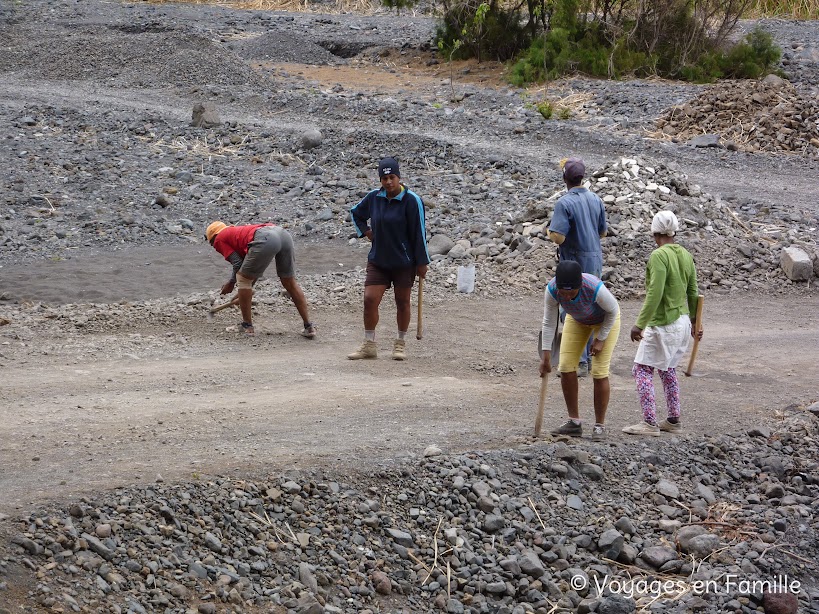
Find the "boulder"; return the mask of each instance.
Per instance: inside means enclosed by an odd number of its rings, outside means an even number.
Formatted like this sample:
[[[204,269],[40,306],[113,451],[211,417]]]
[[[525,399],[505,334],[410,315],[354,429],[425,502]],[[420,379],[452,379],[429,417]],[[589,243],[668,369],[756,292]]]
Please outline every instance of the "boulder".
[[[383,595],[390,595],[392,591],[392,584],[390,578],[382,571],[376,571],[372,572],[371,579],[374,587],[377,593]]]
[[[431,237],[428,243],[427,248],[430,255],[446,255],[455,246],[455,242],[446,235],[438,234]]]
[[[301,149],[307,150],[319,147],[323,141],[323,135],[318,129],[310,129],[301,134]]]
[[[690,525],[681,528],[675,535],[675,540],[680,549],[684,552],[688,552],[689,542],[695,537],[707,533],[707,529],[701,525]]]
[[[457,244],[452,247],[447,254],[448,257],[452,259],[458,259],[467,256],[467,251],[461,244]]]
[[[765,614],[797,614],[799,605],[797,597],[791,593],[783,593],[767,592],[763,594],[763,606]]]
[[[518,559],[518,563],[522,572],[531,577],[536,579],[541,577],[545,572],[543,565],[536,552],[532,551],[525,551]]]
[[[674,499],[678,499],[680,495],[678,487],[674,483],[670,481],[665,479],[661,479],[657,485],[657,492],[662,495],[668,498]]]
[[[688,144],[694,147],[701,148],[716,147],[720,147],[720,135],[716,134],[701,134],[688,141]]]
[[[789,84],[788,81],[774,74],[768,74],[762,81],[763,84],[769,85],[778,88],[782,88]]]
[[[808,281],[814,274],[814,264],[808,254],[800,248],[794,246],[783,249],[780,258],[780,264],[787,277],[794,281]]]
[[[410,533],[393,528],[389,528],[385,530],[385,531],[389,537],[390,537],[397,543],[405,547],[409,548],[414,546],[414,541],[412,536]]]
[[[651,546],[640,553],[640,558],[654,569],[658,569],[668,562],[677,559],[677,552],[672,548],[665,546]]]
[[[220,126],[222,122],[214,104],[209,102],[197,103],[193,106],[191,126],[199,128],[211,128]]]
[[[630,614],[636,611],[636,604],[634,600],[617,594],[613,594],[606,597],[600,601],[596,610],[597,614]]]
[[[598,541],[598,546],[602,554],[607,558],[614,560],[616,560],[619,555],[624,543],[624,537],[615,529],[609,529],[602,534]]]
[[[688,543],[688,547],[687,552],[695,557],[699,559],[704,559],[710,555],[721,546],[720,538],[715,534],[705,533],[694,537]]]

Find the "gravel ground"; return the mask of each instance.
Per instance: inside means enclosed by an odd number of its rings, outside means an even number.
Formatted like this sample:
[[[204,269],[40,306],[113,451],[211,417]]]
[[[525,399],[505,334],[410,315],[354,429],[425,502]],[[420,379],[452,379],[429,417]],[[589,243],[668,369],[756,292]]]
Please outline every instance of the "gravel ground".
[[[334,312],[358,310],[361,298],[360,262],[366,247],[354,238],[347,210],[375,184],[374,167],[384,153],[400,157],[405,181],[425,198],[433,257],[427,297],[432,307],[450,303],[458,265],[475,261],[479,280],[474,298],[485,307],[498,297],[532,297],[554,270],[554,249],[543,235],[560,183],[557,160],[575,152],[588,160],[590,187],[606,198],[612,232],[605,244],[607,282],[622,300],[641,296],[652,212],[670,207],[684,220],[680,240],[697,256],[702,291],[755,303],[775,294],[816,302],[816,279],[790,280],[781,267],[784,250],[796,247],[817,262],[819,160],[812,153],[748,152],[655,138],[655,121],[671,107],[691,101],[709,87],[651,80],[611,82],[573,77],[527,91],[476,82],[474,66],[459,67],[452,81],[433,71],[432,21],[424,17],[297,14],[231,10],[210,5],[37,1],[0,4],[0,322],[8,360],[29,343],[46,353],[92,355],[104,371],[107,345],[125,351],[153,338],[153,325],[192,320],[216,297],[205,282],[217,265],[194,270],[208,221],[271,220],[288,228],[313,261],[299,272],[312,305]],[[420,457],[399,465],[276,476],[208,476],[200,482],[142,484],[105,491],[71,504],[45,502],[38,510],[0,518],[8,542],[0,550],[0,614],[13,611],[313,612],[416,611],[483,612],[777,612],[816,611],[817,422],[814,399],[805,399],[782,415],[739,433],[604,446],[540,440],[518,450]],[[797,604],[752,590],[633,598],[572,587],[574,577],[627,579],[628,574],[686,582],[786,574],[804,583]],[[816,101],[819,84],[819,24],[768,20],[761,23],[786,50],[782,68],[802,97]],[[544,98],[572,100],[572,119],[545,121],[534,105]],[[500,377],[515,369],[472,348],[459,359]],[[190,126],[194,104],[211,103],[221,120],[213,129]],[[265,282],[257,297],[266,307],[287,309],[278,288]],[[157,341],[155,360],[183,359]],[[791,324],[783,311],[774,325]]]

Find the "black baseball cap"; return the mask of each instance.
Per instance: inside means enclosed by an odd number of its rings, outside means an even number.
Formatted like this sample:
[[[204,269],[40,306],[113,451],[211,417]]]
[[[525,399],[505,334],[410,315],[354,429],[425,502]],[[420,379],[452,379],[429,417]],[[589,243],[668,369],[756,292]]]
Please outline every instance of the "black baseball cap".
[[[557,289],[562,290],[570,290],[579,289],[582,285],[583,281],[582,274],[582,269],[579,263],[572,261],[565,260],[558,263],[556,270],[556,274],[555,278]]]
[[[394,157],[385,157],[379,162],[378,169],[378,174],[379,178],[392,174],[400,177],[399,163]]]

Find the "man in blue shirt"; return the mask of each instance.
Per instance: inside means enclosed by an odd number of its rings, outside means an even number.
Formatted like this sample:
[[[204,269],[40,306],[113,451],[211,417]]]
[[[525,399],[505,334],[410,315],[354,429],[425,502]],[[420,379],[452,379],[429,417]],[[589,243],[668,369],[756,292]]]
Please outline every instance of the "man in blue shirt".
[[[600,239],[606,236],[607,228],[606,215],[602,200],[594,193],[580,185],[585,175],[585,165],[582,159],[572,156],[563,162],[563,177],[568,192],[557,201],[549,228],[548,237],[558,245],[559,259],[579,262],[582,272],[602,278],[602,250]],[[588,374],[588,347],[584,350],[578,369],[578,376],[583,377]]]

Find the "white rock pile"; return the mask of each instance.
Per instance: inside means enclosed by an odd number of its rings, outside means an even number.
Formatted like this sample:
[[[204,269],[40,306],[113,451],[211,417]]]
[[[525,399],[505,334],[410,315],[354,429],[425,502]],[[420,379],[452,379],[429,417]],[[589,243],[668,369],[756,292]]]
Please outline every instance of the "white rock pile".
[[[644,159],[623,157],[593,172],[584,185],[603,198],[607,212],[610,235],[602,241],[604,254],[604,281],[623,296],[636,296],[643,290],[645,263],[654,245],[650,225],[653,215],[663,209],[674,211],[682,225],[677,240],[693,253],[698,268],[701,289],[721,293],[742,290],[776,290],[813,277],[819,255],[816,242],[816,228],[767,208],[756,211],[755,216],[744,221],[728,202],[719,196],[706,193],[697,185],[690,183],[686,175],[665,164]],[[495,226],[471,227],[465,237],[457,239],[444,235],[433,236],[429,243],[434,260],[462,262],[474,260],[479,270],[479,286],[483,291],[496,292],[503,288],[539,287],[554,274],[557,248],[546,236],[555,203],[563,191],[559,191],[544,201],[532,206],[515,221],[496,222]],[[449,284],[453,284],[454,275],[450,274]],[[798,266],[789,265],[796,258]]]

